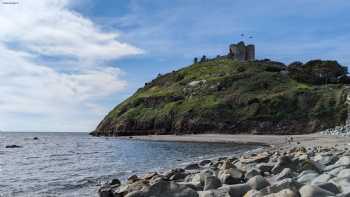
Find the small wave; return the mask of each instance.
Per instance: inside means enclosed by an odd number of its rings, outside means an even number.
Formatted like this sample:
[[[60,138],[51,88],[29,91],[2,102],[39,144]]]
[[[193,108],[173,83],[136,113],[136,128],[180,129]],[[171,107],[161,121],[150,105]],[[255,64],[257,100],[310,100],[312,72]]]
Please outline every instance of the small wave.
[[[78,155],[90,155],[100,153],[96,151],[94,152],[87,152],[79,153],[75,153]]]
[[[61,157],[68,156],[72,156],[75,154],[70,154],[64,153],[66,154],[52,154],[48,156],[51,157]]]

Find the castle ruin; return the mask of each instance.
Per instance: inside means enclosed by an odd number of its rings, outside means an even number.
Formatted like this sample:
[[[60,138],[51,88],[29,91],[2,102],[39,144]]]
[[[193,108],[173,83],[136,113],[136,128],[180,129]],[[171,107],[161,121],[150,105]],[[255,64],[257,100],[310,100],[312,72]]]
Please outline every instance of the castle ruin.
[[[251,45],[244,45],[246,44],[242,41],[236,44],[231,44],[229,48],[229,56],[234,59],[241,61],[254,61],[255,59],[255,45],[249,44]]]

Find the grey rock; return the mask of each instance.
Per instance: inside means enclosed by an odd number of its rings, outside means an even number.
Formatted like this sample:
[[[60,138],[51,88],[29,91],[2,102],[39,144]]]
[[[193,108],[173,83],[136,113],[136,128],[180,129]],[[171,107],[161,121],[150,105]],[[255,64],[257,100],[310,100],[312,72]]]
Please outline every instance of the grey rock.
[[[235,168],[231,168],[233,169],[228,169],[219,171],[218,177],[221,181],[223,184],[227,184],[229,185],[241,183],[243,179],[243,172]]]
[[[161,180],[148,188],[145,192],[146,196],[157,197],[197,197],[199,196],[197,192],[191,188],[184,185],[181,185],[173,182],[169,182],[162,180]]]
[[[113,197],[113,193],[111,188],[107,186],[105,186],[101,187],[98,191],[98,193],[99,197]]]
[[[238,184],[234,185],[227,185],[223,186],[220,188],[219,189],[228,191],[229,196],[232,197],[241,197],[250,190],[253,189],[247,184]]]
[[[132,175],[128,177],[127,180],[128,183],[133,183],[139,180],[138,176],[136,175]]]
[[[256,168],[260,170],[262,173],[267,172],[271,172],[271,171],[275,164],[271,163],[260,163],[256,165]]]
[[[217,177],[213,176],[207,176],[205,179],[204,190],[209,190],[216,189],[222,186],[221,182]]]
[[[148,197],[146,193],[142,191],[136,191],[128,193],[125,197]],[[114,195],[113,197],[115,197]]]
[[[261,173],[261,171],[257,169],[253,168],[251,169],[249,169],[245,174],[245,179],[249,179],[257,175],[260,175]]]
[[[284,168],[279,174],[275,176],[275,180],[279,181],[280,180],[288,178],[293,178],[295,175],[291,169],[289,168]]]
[[[336,183],[340,188],[343,193],[350,193],[350,177],[344,177],[340,178],[334,178],[329,181]]]
[[[265,178],[260,175],[256,175],[258,176],[252,177],[252,178],[248,180],[247,184],[253,189],[260,190],[268,186],[270,186],[270,184]]]
[[[178,184],[187,186],[188,187],[194,190],[199,191],[203,191],[203,187],[200,183],[199,181],[197,182],[177,182]]]
[[[326,190],[323,189],[317,186],[311,185],[306,185],[299,189],[300,195],[302,197],[324,197],[335,196],[335,194]]]
[[[303,171],[302,174],[301,172],[297,178],[297,182],[302,183],[304,184],[309,183],[317,177],[320,175],[316,172],[307,170],[308,171]]]
[[[260,191],[253,189],[244,194],[244,197],[263,197],[264,196]]]
[[[215,175],[214,171],[210,170],[204,170],[200,172],[199,175],[199,179],[201,184],[204,185],[205,183],[205,181],[206,177],[211,176],[215,176]]]
[[[289,156],[281,156],[278,161],[274,166],[271,171],[275,175],[280,173],[285,168],[289,168],[293,170],[295,170],[296,166]]]
[[[149,185],[148,181],[143,180],[139,180],[132,183],[130,183],[124,184],[112,190],[114,195],[120,197],[118,196],[123,196],[127,194],[135,191],[139,191],[145,189],[149,187]]]
[[[345,178],[350,177],[350,169],[344,169],[342,170],[338,173],[337,178]]]
[[[335,163],[338,159],[339,158],[332,154],[328,154],[328,153],[326,154],[318,154],[312,159],[315,161],[323,165],[330,165]]]
[[[315,185],[328,182],[332,177],[333,179],[333,176],[328,174],[322,174],[320,175],[311,181],[311,184],[314,185]]]
[[[184,167],[186,168],[183,169],[188,170],[195,170],[200,169],[200,166],[198,164],[194,163],[195,164],[190,164]]]
[[[235,185],[226,185],[219,188],[215,190],[211,190],[199,192],[198,191],[199,197],[241,197],[247,192],[251,189],[249,185],[245,184],[239,184]]]
[[[200,173],[194,173],[196,174],[191,174],[187,175],[184,181],[187,182],[200,182]]]
[[[335,194],[341,193],[340,192],[340,191],[338,187],[333,183],[329,182],[324,183],[318,184],[317,185],[317,186],[323,189],[331,192]]]
[[[335,164],[331,165],[325,167],[324,171],[329,171],[342,166],[346,167],[350,167],[350,156],[342,156],[344,157],[340,157],[338,161]]]
[[[211,160],[203,160],[199,162],[200,167],[201,166],[205,166],[212,163]]]
[[[345,166],[342,166],[335,168],[325,173],[332,175],[333,176],[337,176],[341,170],[346,169],[346,167]]]
[[[302,186],[303,185],[299,183],[290,178],[288,178],[277,182],[273,183],[274,184],[261,190],[261,192],[265,195],[272,193],[277,193],[285,189],[290,189],[294,191],[298,191]]]
[[[299,194],[296,192],[290,189],[284,189],[277,193],[274,193],[263,196],[265,197],[299,197]]]
[[[221,190],[209,190],[207,191],[200,191],[198,192],[199,196],[200,197],[228,197],[229,194],[225,191]]]
[[[111,185],[115,186],[116,185],[121,185],[121,184],[120,180],[115,178],[114,180],[113,178],[110,184]]]
[[[223,163],[220,168],[220,169],[225,170],[236,168],[233,164],[233,163],[228,160],[224,160],[226,161],[223,161]]]

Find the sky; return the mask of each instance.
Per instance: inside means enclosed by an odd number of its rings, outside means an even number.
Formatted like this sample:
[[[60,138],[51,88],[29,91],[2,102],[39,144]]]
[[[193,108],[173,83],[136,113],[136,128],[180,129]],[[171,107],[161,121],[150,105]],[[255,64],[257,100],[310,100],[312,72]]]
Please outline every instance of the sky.
[[[11,131],[42,131],[91,132],[110,110],[160,73],[167,73],[191,64],[193,58],[205,55],[211,57],[228,53],[228,46],[241,40],[256,44],[257,59],[267,58],[288,64],[294,61],[307,61],[313,59],[323,59],[336,60],[344,66],[350,65],[350,11],[350,1],[342,0],[225,0],[99,0],[0,0],[0,130]],[[241,33],[247,35],[242,38]]]

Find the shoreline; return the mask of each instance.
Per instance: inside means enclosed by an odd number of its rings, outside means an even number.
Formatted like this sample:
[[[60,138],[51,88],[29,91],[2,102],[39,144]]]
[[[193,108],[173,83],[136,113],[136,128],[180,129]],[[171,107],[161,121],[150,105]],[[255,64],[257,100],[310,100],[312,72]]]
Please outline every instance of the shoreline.
[[[350,148],[350,137],[333,136],[329,135],[325,135],[318,133],[313,134],[297,135],[261,135],[239,134],[202,134],[180,135],[158,135],[136,136],[124,136],[119,138],[123,139],[136,140],[154,141],[175,142],[187,142],[210,143],[233,143],[239,145],[256,145],[266,147],[282,147],[288,148],[288,147],[297,145],[306,147],[321,146],[325,147],[328,146],[338,146],[343,148],[349,146]],[[287,140],[293,137],[293,141],[289,144]]]

